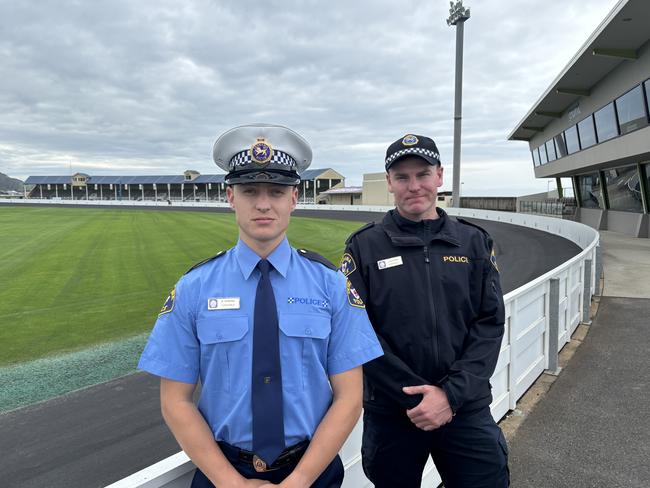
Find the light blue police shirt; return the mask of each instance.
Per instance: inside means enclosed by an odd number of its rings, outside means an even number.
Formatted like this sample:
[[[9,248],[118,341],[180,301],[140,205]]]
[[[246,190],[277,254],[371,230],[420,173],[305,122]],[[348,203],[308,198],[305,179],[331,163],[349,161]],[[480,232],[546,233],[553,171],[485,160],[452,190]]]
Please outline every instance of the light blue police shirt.
[[[240,240],[236,246],[221,256],[195,268],[180,279],[164,306],[141,357],[138,368],[168,379],[194,384],[200,379],[202,387],[198,407],[217,439],[247,450],[252,450],[252,422],[251,389],[254,304],[260,272],[256,268],[260,257]],[[302,256],[285,239],[268,258],[273,267],[270,278],[277,304],[283,389],[285,445],[289,446],[311,438],[333,400],[328,377],[352,369],[384,354],[363,308],[359,306],[358,294],[350,289],[343,274]]]

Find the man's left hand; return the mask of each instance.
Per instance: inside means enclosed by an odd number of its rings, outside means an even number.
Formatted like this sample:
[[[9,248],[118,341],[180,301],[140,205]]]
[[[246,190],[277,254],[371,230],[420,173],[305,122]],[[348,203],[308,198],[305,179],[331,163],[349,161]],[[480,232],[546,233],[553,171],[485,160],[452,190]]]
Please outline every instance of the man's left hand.
[[[404,387],[403,392],[410,395],[421,394],[423,398],[420,404],[406,412],[411,421],[419,428],[426,431],[430,431],[448,423],[452,420],[453,414],[446,393],[441,388],[430,385],[421,385],[417,386]]]

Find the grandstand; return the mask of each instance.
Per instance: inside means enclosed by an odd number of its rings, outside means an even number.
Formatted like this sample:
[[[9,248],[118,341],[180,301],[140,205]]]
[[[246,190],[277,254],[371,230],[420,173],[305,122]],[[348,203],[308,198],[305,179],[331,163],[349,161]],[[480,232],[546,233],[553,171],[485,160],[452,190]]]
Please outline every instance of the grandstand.
[[[26,197],[32,199],[89,200],[166,201],[170,202],[199,201],[226,202],[224,174],[203,175],[193,170],[187,170],[181,175],[119,176],[94,176],[83,173],[76,173],[70,176],[29,176],[24,184],[34,186]],[[330,168],[306,170],[301,176],[302,180],[299,186],[299,203],[314,203],[321,192],[344,185],[345,179],[341,174]]]

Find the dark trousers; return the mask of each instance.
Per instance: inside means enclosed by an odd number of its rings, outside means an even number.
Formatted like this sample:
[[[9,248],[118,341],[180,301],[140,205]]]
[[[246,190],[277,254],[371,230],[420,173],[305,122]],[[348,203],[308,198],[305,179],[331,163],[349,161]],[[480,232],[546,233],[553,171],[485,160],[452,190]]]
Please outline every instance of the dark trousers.
[[[400,416],[364,411],[364,424],[362,454],[364,472],[377,488],[420,488],[422,475],[427,459],[431,456],[446,488],[505,488],[509,486],[508,454],[506,441],[501,430],[493,420],[488,406],[471,412],[457,414],[450,423],[433,431],[425,432],[414,426],[405,414]]]
[[[261,473],[256,472],[252,465],[240,459],[238,454],[239,450],[231,446],[225,446],[220,443],[222,451],[226,457],[236,470],[244,477],[248,479],[259,479],[269,481],[276,484],[280,483],[291,473],[298,463],[299,459],[294,463],[289,464],[278,469]],[[312,484],[312,488],[340,488],[343,481],[344,473],[344,467],[338,454],[334,459],[327,467],[316,481]],[[197,468],[190,488],[219,488],[212,484],[210,480]]]

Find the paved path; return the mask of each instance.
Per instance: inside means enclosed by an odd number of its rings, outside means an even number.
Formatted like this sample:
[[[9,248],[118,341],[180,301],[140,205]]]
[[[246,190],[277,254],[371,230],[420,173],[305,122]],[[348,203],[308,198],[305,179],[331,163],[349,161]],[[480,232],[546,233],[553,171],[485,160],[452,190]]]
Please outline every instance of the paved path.
[[[631,238],[605,231],[602,235],[604,251],[604,294],[588,335],[550,390],[529,415],[510,442],[512,482],[513,487],[559,488],[568,487],[648,488],[650,484],[650,363],[648,356],[650,341],[650,257],[650,240]]]
[[[102,487],[158,461],[178,451],[178,447],[164,425],[159,412],[157,379],[138,373],[5,414],[0,416],[0,483],[3,488],[49,488]],[[504,291],[507,292],[556,266],[579,252],[578,248],[564,239],[535,230],[500,223],[480,222],[495,238]],[[318,216],[325,218],[351,218],[353,214],[346,212],[325,215],[319,212]],[[377,215],[363,214],[356,219],[371,220]]]

